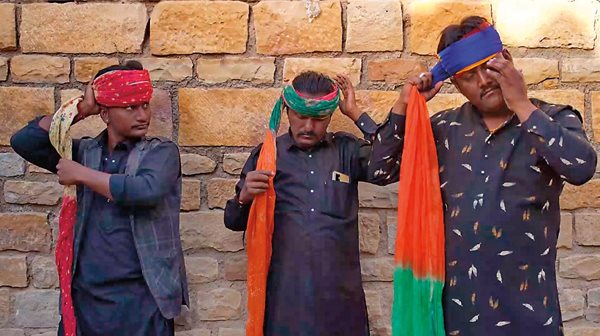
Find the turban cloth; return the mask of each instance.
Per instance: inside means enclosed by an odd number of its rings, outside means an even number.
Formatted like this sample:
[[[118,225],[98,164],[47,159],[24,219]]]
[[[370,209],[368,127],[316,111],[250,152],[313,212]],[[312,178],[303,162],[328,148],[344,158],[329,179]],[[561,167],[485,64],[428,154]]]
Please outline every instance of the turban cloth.
[[[93,86],[97,103],[104,106],[113,107],[127,107],[133,105],[137,105],[149,102],[152,97],[153,90],[148,70],[116,70],[105,73],[94,80]]]

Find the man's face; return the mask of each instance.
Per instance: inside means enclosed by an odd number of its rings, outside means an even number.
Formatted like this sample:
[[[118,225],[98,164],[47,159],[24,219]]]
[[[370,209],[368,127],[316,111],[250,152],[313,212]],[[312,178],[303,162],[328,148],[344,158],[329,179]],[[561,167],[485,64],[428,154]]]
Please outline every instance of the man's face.
[[[331,120],[331,115],[323,118],[313,118],[300,115],[295,111],[289,108],[288,109],[288,118],[292,136],[297,146],[303,149],[310,149],[322,140],[326,133],[329,124]]]
[[[127,107],[108,107],[103,109],[103,114],[102,118],[107,122],[107,127],[112,129],[114,133],[124,138],[139,138],[145,136],[148,130],[151,118],[151,110],[148,103],[141,103],[143,104],[134,105]]]
[[[456,87],[478,110],[484,114],[497,114],[505,110],[506,106],[502,92],[499,83],[488,73],[487,62],[477,67],[459,75],[453,77],[452,82]],[[506,58],[512,61],[512,59],[506,50],[500,52],[497,57]]]

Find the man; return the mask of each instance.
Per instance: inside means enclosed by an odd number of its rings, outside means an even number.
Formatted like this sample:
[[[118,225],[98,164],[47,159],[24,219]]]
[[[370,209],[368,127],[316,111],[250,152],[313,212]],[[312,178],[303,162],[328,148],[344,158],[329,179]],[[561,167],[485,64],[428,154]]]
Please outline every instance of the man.
[[[560,219],[559,197],[565,182],[581,186],[593,176],[596,165],[596,154],[583,132],[581,115],[570,106],[548,104],[540,100],[528,99],[527,88],[522,75],[514,66],[510,53],[502,47],[499,35],[487,21],[480,17],[468,17],[459,24],[447,27],[442,33],[438,48],[441,60],[431,72],[409,79],[391,113],[401,116],[405,115],[411,86],[416,84],[426,99],[430,99],[440,90],[443,80],[450,77],[452,83],[469,101],[460,107],[441,112],[431,118],[440,168],[440,179],[445,211],[446,269],[445,293],[443,299],[446,333],[450,335],[562,335],[562,322],[558,299],[555,267]]]
[[[284,89],[282,97],[289,121],[289,131],[277,138],[277,172],[255,170],[261,146],[253,150],[242,171],[235,198],[228,201],[225,212],[225,226],[234,231],[245,231],[251,205],[255,196],[267,191],[269,177],[274,175],[276,198],[271,262],[268,274],[264,326],[264,335],[322,336],[363,336],[369,333],[365,300],[361,279],[358,239],[358,181],[387,185],[390,170],[398,170],[397,161],[385,154],[392,151],[388,146],[397,146],[392,132],[393,124],[379,130],[371,118],[356,107],[354,88],[346,76],[338,75],[337,84],[324,75],[313,72],[304,72],[293,80],[291,86]],[[370,141],[360,140],[350,134],[339,132],[334,134],[326,132],[336,106],[327,112],[309,109],[312,104],[302,104],[310,99],[318,99],[338,94],[338,84],[345,98],[339,101],[340,111],[352,120],[371,139],[376,133],[382,137],[374,146]],[[309,110],[292,108],[296,104]]]
[[[169,140],[146,136],[151,117],[150,102],[152,88],[148,72],[137,62],[128,62],[123,66],[113,66],[100,70],[86,90],[84,97],[64,104],[76,104],[77,114],[76,121],[99,113],[107,128],[95,138],[73,139],[73,160],[61,159],[51,144],[48,133],[52,120],[52,115],[36,118],[12,137],[11,144],[14,150],[30,162],[57,174],[62,185],[77,185],[78,214],[74,231],[72,292],[78,335],[174,335],[173,318],[179,315],[182,303],[188,304],[188,297],[185,270],[179,232],[179,213],[181,193],[181,178],[178,146]],[[63,334],[64,315],[59,328],[59,335]]]

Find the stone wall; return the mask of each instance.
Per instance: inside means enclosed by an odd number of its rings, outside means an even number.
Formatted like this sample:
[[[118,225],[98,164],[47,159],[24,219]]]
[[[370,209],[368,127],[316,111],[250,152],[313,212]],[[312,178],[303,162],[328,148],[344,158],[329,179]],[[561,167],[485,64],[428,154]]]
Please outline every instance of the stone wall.
[[[310,24],[302,1],[113,1],[52,4],[34,0],[14,1],[0,0],[0,233],[0,335],[53,335],[57,321],[57,281],[52,255],[57,229],[57,212],[62,190],[54,176],[23,161],[7,147],[10,135],[34,116],[51,113],[66,99],[79,93],[98,68],[138,58],[151,72],[156,89],[152,133],[170,137],[181,145],[184,179],[181,225],[193,306],[177,320],[178,335],[227,336],[242,335],[246,313],[245,260],[241,233],[227,232],[222,223],[223,208],[250,149],[261,140],[271,108],[282,84],[304,69],[347,73],[357,86],[360,107],[381,122],[396,97],[398,89],[408,75],[418,73],[435,62],[434,51],[441,28],[471,13],[492,19],[525,76],[531,96],[573,105],[584,114],[586,131],[597,143],[600,139],[600,47],[597,41],[600,30],[600,2],[590,0],[492,0],[488,1],[370,0],[321,1],[322,15]],[[581,188],[567,186],[563,197],[558,272],[567,335],[600,335],[600,181],[599,177]],[[360,241],[363,274],[373,335],[390,335],[391,287],[396,186],[384,188],[360,185]],[[432,111],[454,106],[465,100],[449,85],[428,105]],[[95,135],[103,125],[93,118],[77,125],[77,135]],[[358,130],[338,113],[331,129]]]

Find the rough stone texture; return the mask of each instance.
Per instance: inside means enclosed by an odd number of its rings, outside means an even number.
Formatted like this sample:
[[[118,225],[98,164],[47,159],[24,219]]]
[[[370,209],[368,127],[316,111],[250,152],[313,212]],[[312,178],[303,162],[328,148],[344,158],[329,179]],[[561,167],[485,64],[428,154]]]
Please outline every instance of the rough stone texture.
[[[391,107],[398,97],[398,93],[391,91],[360,90],[356,92],[356,101],[358,106],[361,111],[366,113],[378,123],[383,122],[388,115]],[[354,122],[337,110],[333,116],[329,127],[329,131],[343,131],[351,133],[361,138],[363,137],[362,133],[354,123]]]
[[[189,284],[196,284],[209,283],[214,281],[218,278],[219,266],[217,260],[213,258],[203,257],[186,257],[185,260],[186,270]]]
[[[378,281],[393,281],[394,260],[391,258],[377,258],[375,259],[363,259],[361,262],[361,267],[362,277],[363,281],[367,282]]]
[[[600,179],[594,179],[581,186],[577,187],[569,184],[566,184],[560,199],[561,209],[570,210],[581,208],[600,208]]]
[[[15,293],[15,324],[20,327],[33,328],[51,328],[56,327],[60,318],[58,312],[58,304],[59,292],[54,290],[29,290]]]
[[[366,302],[368,315],[368,316],[371,323],[380,319],[383,315],[381,300],[381,295],[379,291],[373,290],[364,290]]]
[[[298,75],[302,72],[310,70],[323,73],[333,78],[339,73],[347,75],[355,86],[360,83],[361,69],[361,59],[357,58],[286,58],[283,73],[283,81],[290,83]]]
[[[153,57],[151,58],[141,58],[135,59],[138,61],[149,71],[152,81],[181,81],[192,76],[193,72],[193,65],[191,59],[187,58],[157,58]]]
[[[583,316],[584,312],[585,303],[584,294],[582,290],[576,289],[560,289],[559,292],[559,301],[560,303],[563,321],[569,321],[577,318]]]
[[[246,334],[245,329],[222,328],[219,328],[218,336],[245,336]]]
[[[450,109],[457,108],[463,105],[467,100],[462,94],[454,93],[452,94],[438,94],[427,103],[428,108],[431,115],[443,111]]]
[[[0,213],[0,251],[5,250],[16,250],[25,252],[30,251],[37,251],[48,252],[50,249],[50,228],[47,219],[47,215],[42,213]]]
[[[596,91],[591,93],[591,101],[592,121],[593,137],[595,142],[600,142],[600,91]]]
[[[207,248],[212,248],[218,251],[225,252],[235,252],[243,249],[242,233],[231,231],[224,227],[223,218],[223,211],[199,211],[201,212],[185,213],[181,214],[181,233],[183,248],[185,250],[193,250]]]
[[[393,184],[388,186],[378,186],[371,184],[359,182],[359,206],[366,208],[378,208],[391,209],[396,207],[397,203],[397,184]]]
[[[224,209],[227,201],[235,196],[235,186],[237,182],[237,179],[229,179],[215,178],[208,181],[207,190],[208,188],[208,205],[210,209],[216,208],[220,208]]]
[[[535,98],[554,104],[559,104],[570,105],[583,114],[584,108],[584,93],[578,90],[568,89],[563,90],[553,90],[531,91],[529,93],[529,98]]]
[[[321,14],[310,23],[306,16],[306,9],[303,2],[297,1],[261,1],[253,7],[254,24],[256,33],[256,49],[259,54],[281,55],[319,51],[342,51],[342,28],[341,7],[339,1],[320,1]]]
[[[216,162],[208,157],[196,154],[182,154],[181,159],[182,171],[184,175],[188,175],[207,174],[211,173],[215,170],[216,166]]]
[[[249,58],[233,57],[216,59],[198,59],[196,62],[196,74],[199,79],[207,83],[223,83],[232,80],[237,80],[259,84],[272,84],[274,80],[274,76],[276,68],[275,63],[275,58],[271,57],[257,58],[253,57]]]
[[[596,323],[600,322],[600,288],[592,288],[587,291],[587,302],[588,306],[585,313],[586,319]]]
[[[247,277],[247,258],[245,254],[232,257],[225,261],[224,276],[225,280],[232,281],[245,281]]]
[[[28,287],[27,272],[27,264],[25,255],[15,255],[13,256],[0,256],[0,268],[2,271],[0,274],[0,286],[19,287]]]
[[[505,45],[515,47],[546,48],[556,47],[563,48],[574,48],[593,49],[596,35],[594,28],[595,15],[597,11],[596,6],[590,1],[583,1],[567,2],[560,0],[532,0],[528,1],[514,0],[501,0],[494,3],[493,7],[495,27],[499,32]],[[514,14],[517,7],[519,15]]]
[[[446,26],[459,23],[466,15],[476,15],[491,19],[491,8],[489,3],[485,2],[461,1],[451,1],[425,0],[411,2],[408,7],[411,20],[411,25],[409,33],[409,43],[411,51],[418,54],[435,54],[438,41],[437,37]]]
[[[346,49],[349,52],[380,51],[393,51],[402,50],[403,46],[403,22],[401,2],[397,0],[360,0],[348,2],[347,9]]]
[[[61,57],[41,55],[17,55],[12,58],[10,63],[11,75],[14,82],[19,83],[33,82],[34,83],[65,83],[69,82],[70,67],[70,63],[69,59],[65,57]]]
[[[380,81],[384,81],[388,84],[403,84],[407,78],[417,75],[427,70],[427,68],[423,62],[415,59],[376,59],[368,61],[368,80],[373,82]]]
[[[526,84],[536,84],[548,79],[559,78],[559,67],[557,59],[533,58],[515,58],[514,63],[516,68],[522,71]],[[564,70],[564,61],[563,59],[563,72]]]
[[[227,173],[233,175],[239,175],[250,154],[251,153],[231,153],[229,154],[225,154],[223,160],[223,170]]]
[[[565,327],[565,336],[596,336],[600,335],[600,328],[594,327]]]
[[[0,4],[0,50],[12,50],[16,49],[16,32],[15,9],[15,5],[8,3]]]
[[[26,167],[25,162],[18,154],[14,153],[0,153],[0,176],[7,177],[11,177],[23,175]]]
[[[58,4],[34,3],[22,5],[22,9],[20,29],[20,45],[23,52],[74,53],[111,53],[118,52],[127,53],[140,52],[147,20],[146,8],[144,4],[115,4],[105,3],[73,4]]]
[[[8,73],[8,58],[4,57],[0,57],[0,81],[4,81],[7,79]]]
[[[380,238],[380,218],[377,214],[369,213],[360,213],[359,216],[359,243],[360,251],[366,253],[372,254],[376,254],[378,249]]]
[[[9,139],[15,132],[26,125],[26,123],[38,115],[46,114],[50,114],[54,112],[54,94],[52,88],[13,87],[0,87],[0,120],[2,120],[2,126],[0,129],[0,145],[9,145]],[[28,99],[15,99],[15,97],[25,97]]]
[[[55,288],[59,286],[58,277],[55,261],[54,257],[44,256],[36,256],[33,260],[31,266],[31,274],[33,278],[33,282],[32,283],[35,288],[45,289],[50,288]]]
[[[575,218],[575,223],[576,241],[579,245],[586,246],[600,246],[600,213],[578,213]]]
[[[102,57],[80,57],[74,59],[74,71],[75,77],[77,81],[86,83],[93,79],[93,78],[98,71],[109,66],[114,65],[118,65],[120,61],[116,58]]]
[[[11,298],[11,294],[8,288],[0,288],[0,326],[6,326],[12,318],[11,309],[12,309]]]
[[[207,329],[196,329],[192,330],[182,331],[175,332],[175,335],[178,336],[211,336],[211,331]]]
[[[179,144],[183,146],[253,146],[262,141],[268,124],[268,118],[275,102],[281,91],[277,89],[207,89],[184,88],[179,90],[179,109],[180,115]],[[229,121],[226,123],[220,122],[225,118]],[[227,137],[222,136],[227,133]]]
[[[389,216],[386,218],[388,236],[387,245],[387,250],[388,254],[395,254],[395,246],[397,230],[397,217]]]
[[[63,192],[63,187],[55,182],[39,182],[17,181],[7,181],[4,186],[4,198],[7,203],[22,204],[56,205]]]
[[[200,194],[201,184],[199,180],[183,179],[182,184],[182,189],[181,210],[187,211],[200,209]]]
[[[560,226],[560,231],[559,236],[557,242],[557,248],[564,248],[571,249],[573,245],[573,215],[569,213],[561,213]]]
[[[561,277],[569,279],[575,279],[596,280],[600,279],[600,255],[589,254],[591,255],[570,255],[569,257],[561,258],[559,262],[559,273]]]
[[[565,82],[596,82],[600,81],[600,58],[591,59],[589,58],[565,58],[562,62],[562,74],[561,79]]]
[[[22,329],[18,329],[13,328],[9,329],[0,329],[0,335],[7,336],[25,336],[25,331]]]
[[[237,1],[181,1],[179,2],[162,2],[157,4],[152,11],[150,27],[150,48],[152,53],[156,55],[202,53],[244,53],[246,49],[246,44],[248,37],[248,24],[249,8],[248,4]]]
[[[241,294],[238,290],[227,288],[218,288],[208,292],[204,291],[199,294],[197,305],[199,309],[199,318],[203,321],[214,321],[235,319],[240,317],[241,309]]]

